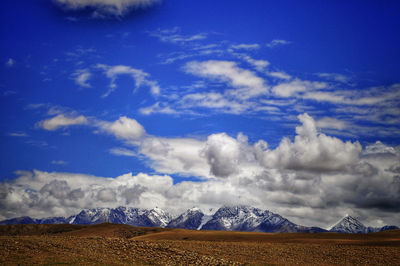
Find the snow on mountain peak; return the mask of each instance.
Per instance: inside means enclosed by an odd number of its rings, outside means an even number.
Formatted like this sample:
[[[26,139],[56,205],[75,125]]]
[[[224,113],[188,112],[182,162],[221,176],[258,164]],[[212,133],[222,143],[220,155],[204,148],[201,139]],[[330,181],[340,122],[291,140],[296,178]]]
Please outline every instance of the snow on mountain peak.
[[[349,215],[346,215],[345,217],[341,219],[338,223],[331,228],[330,231],[334,232],[351,233],[366,233],[368,232],[368,228],[355,218]]]

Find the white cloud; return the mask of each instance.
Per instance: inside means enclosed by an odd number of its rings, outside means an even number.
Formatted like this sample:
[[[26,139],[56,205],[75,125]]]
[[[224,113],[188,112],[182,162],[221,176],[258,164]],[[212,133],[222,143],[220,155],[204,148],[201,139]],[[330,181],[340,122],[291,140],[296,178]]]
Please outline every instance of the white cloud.
[[[77,69],[73,75],[74,78],[76,83],[77,84],[82,87],[85,87],[90,88],[91,86],[88,82],[92,75],[88,69]]]
[[[258,60],[254,59],[247,55],[241,54],[234,54],[239,58],[247,62],[254,67],[257,71],[262,72],[266,69],[265,68],[269,66],[270,64],[268,61],[264,60]]]
[[[23,132],[11,132],[13,133],[9,133],[8,135],[14,137],[28,137],[29,135],[27,133]]]
[[[291,42],[284,40],[279,39],[275,39],[270,42],[271,43],[266,44],[267,47],[272,48],[279,46],[291,44]]]
[[[101,97],[108,97],[117,87],[115,81],[119,75],[130,75],[135,81],[135,88],[137,89],[142,86],[146,86],[150,88],[151,95],[160,95],[160,88],[157,82],[149,79],[150,75],[142,70],[133,68],[129,66],[121,65],[111,66],[103,64],[98,64],[96,68],[102,69],[107,77],[111,79],[110,86],[109,84],[110,89]]]
[[[318,89],[324,88],[323,83],[328,87],[327,83],[323,82],[314,83],[316,82],[308,83],[307,90],[307,93],[305,89],[297,89],[292,91],[304,91],[305,93],[298,97],[306,99],[310,99],[318,101],[324,101],[339,104],[343,104],[355,106],[369,106],[376,105],[384,108],[385,112],[389,112],[394,111],[399,113],[399,109],[395,104],[400,98],[400,84],[394,84],[388,87],[371,88],[360,91],[355,91],[337,90],[333,92],[327,91],[318,91]],[[320,84],[322,86],[312,86],[316,84]],[[288,95],[293,95],[296,93],[288,93]],[[284,83],[283,86],[287,86]],[[370,111],[368,115],[370,115]]]
[[[96,197],[99,201],[107,203],[107,202],[111,202],[116,201],[116,191],[115,193],[112,189],[106,188],[104,188],[97,192],[97,197]]]
[[[6,66],[9,67],[13,67],[16,63],[16,61],[14,59],[10,58],[9,58],[6,63]]]
[[[137,157],[138,155],[137,153],[131,150],[124,148],[112,148],[111,150],[110,148],[110,153],[118,156],[124,156],[133,157]]]
[[[271,76],[271,77],[287,80],[291,79],[292,77],[288,74],[282,71],[274,71],[270,72],[267,72],[267,75]]]
[[[102,17],[111,15],[114,16],[122,16],[126,14],[133,9],[141,8],[145,8],[153,5],[156,3],[160,2],[160,0],[52,0],[58,4],[62,7],[69,10],[82,10],[88,8],[95,10],[92,15],[95,17]]]
[[[239,114],[244,112],[250,107],[248,103],[244,102],[240,102],[233,99],[228,99],[232,97],[230,97],[219,93],[212,92],[208,93],[198,93],[188,94],[182,97],[182,98],[179,102],[180,107],[183,109],[195,108],[196,107],[213,109],[225,113]]]
[[[231,45],[230,47],[231,49],[242,50],[255,50],[260,48],[260,45],[258,44],[240,44],[238,45]]]
[[[254,72],[240,68],[235,62],[229,61],[224,61],[211,60],[202,62],[194,61],[189,62],[185,65],[184,70],[189,73],[203,77],[220,81],[226,83],[235,89],[226,91],[229,94],[240,99],[246,99],[262,95],[267,93],[269,89],[264,80],[256,75]]]
[[[83,125],[88,124],[88,122],[87,118],[81,115],[79,116],[67,116],[63,114],[60,114],[56,116],[48,119],[43,120],[37,123],[37,126],[50,131],[53,131],[63,127],[67,127],[75,125]]]
[[[209,168],[205,159],[206,158],[201,157],[201,153],[205,142],[199,140],[188,138],[169,138],[153,137],[149,136],[141,142],[139,148],[141,153],[150,159],[150,164],[152,168],[161,173],[171,174],[176,173],[183,175],[205,177],[209,177]]]
[[[347,84],[349,83],[351,79],[347,76],[342,74],[334,73],[318,73],[317,75],[320,77],[330,80]]]
[[[138,140],[146,135],[146,132],[142,125],[134,119],[124,116],[119,117],[119,119],[112,122],[106,121],[101,120],[89,119],[82,115],[78,116],[75,111],[70,114],[60,113],[60,110],[55,110],[57,115],[51,118],[40,121],[35,125],[41,128],[50,131],[58,130],[60,128],[66,128],[70,126],[80,125],[89,126],[97,128],[96,133],[103,132],[112,135],[121,140],[128,141],[132,141],[132,145]],[[122,155],[123,151],[112,149],[111,153],[115,154]],[[127,155],[127,151],[124,151],[126,153],[123,155]]]
[[[209,136],[203,150],[203,154],[207,159],[207,161],[210,166],[210,170],[213,175],[221,177],[226,177],[233,174],[237,172],[239,165],[240,148],[238,142],[224,133],[219,134],[214,134]]]
[[[365,156],[372,155],[383,155],[388,154],[386,155],[391,155],[395,156],[396,154],[397,153],[395,148],[388,146],[384,144],[380,141],[376,141],[375,143],[370,145],[365,148],[362,154]]]
[[[147,107],[141,108],[139,110],[140,113],[146,115],[150,115],[154,113],[169,114],[178,114],[179,112],[173,109],[169,106],[163,106],[160,102],[156,102],[156,103],[152,105]]]
[[[328,84],[324,82],[318,82],[306,81],[298,79],[289,82],[283,83],[281,83],[273,87],[272,90],[276,95],[283,97],[292,97],[304,92],[317,91],[328,87]]]
[[[328,117],[324,117],[316,121],[316,126],[319,128],[335,129],[342,130],[347,128],[348,127],[348,123],[344,121],[339,120],[335,118]]]
[[[340,95],[339,93],[335,92],[325,92],[314,91],[310,92],[307,92],[301,96],[305,99],[310,99],[315,100],[321,102],[342,103],[346,103],[346,100],[344,95]]]
[[[315,122],[308,114],[298,116],[303,125],[296,127],[297,136],[293,142],[286,138],[283,139],[278,147],[274,150],[265,151],[262,158],[263,165],[273,168],[278,167],[292,169],[303,169],[321,171],[338,170],[342,170],[348,166],[357,162],[362,148],[358,142],[353,143],[349,142],[344,142],[337,138],[331,137],[324,134],[318,134]]]
[[[140,138],[145,135],[145,130],[141,124],[140,124],[134,119],[129,118],[125,116],[122,116],[117,120],[113,122],[108,122],[102,121],[98,122],[98,125],[101,130],[108,133],[113,135],[118,138],[124,140],[136,140]]]
[[[149,32],[149,36],[157,37],[160,41],[164,42],[168,42],[178,44],[184,44],[206,39],[208,34],[202,33],[191,35],[183,35],[178,32],[180,32],[180,28],[179,27],[175,27],[171,29],[163,29],[165,30],[157,29],[159,30],[153,32]]]
[[[58,165],[64,165],[68,164],[68,162],[61,160],[53,160],[52,159],[51,164]]]

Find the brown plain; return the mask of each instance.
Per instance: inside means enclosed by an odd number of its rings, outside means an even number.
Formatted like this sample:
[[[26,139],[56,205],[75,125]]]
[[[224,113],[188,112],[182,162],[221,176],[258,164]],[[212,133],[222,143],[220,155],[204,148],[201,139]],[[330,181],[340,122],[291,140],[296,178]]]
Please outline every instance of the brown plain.
[[[327,233],[304,234],[300,233],[282,233],[278,234],[243,232],[211,231],[198,231],[178,229],[169,229],[138,227],[116,224],[101,224],[97,225],[16,225],[0,226],[0,265],[30,265],[34,264],[49,265],[65,264],[72,265],[242,265],[394,265],[400,265],[400,230],[395,230],[369,234],[349,234]]]

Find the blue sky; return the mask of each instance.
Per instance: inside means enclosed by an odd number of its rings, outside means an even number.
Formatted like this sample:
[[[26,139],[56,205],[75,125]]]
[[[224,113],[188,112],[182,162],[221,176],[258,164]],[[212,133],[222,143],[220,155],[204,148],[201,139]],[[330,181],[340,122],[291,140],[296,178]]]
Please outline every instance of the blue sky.
[[[142,207],[164,207],[174,213],[196,205],[205,209],[227,204],[245,204],[275,211],[299,223],[326,226],[349,212],[373,225],[398,222],[400,195],[399,165],[400,123],[400,67],[399,3],[395,1],[245,1],[61,0],[24,1],[1,2],[0,27],[0,103],[1,161],[0,168],[2,219],[24,215],[38,216],[69,215],[81,208],[127,205]]]

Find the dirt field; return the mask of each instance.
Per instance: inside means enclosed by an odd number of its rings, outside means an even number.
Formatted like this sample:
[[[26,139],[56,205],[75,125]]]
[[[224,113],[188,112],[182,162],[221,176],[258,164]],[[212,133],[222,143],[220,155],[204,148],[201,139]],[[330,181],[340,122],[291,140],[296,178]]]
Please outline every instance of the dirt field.
[[[364,235],[353,235],[328,233],[316,234],[275,234],[236,232],[208,231],[196,231],[176,229],[143,228],[124,225],[103,224],[91,226],[61,225],[28,225],[0,226],[0,265],[12,265],[21,264],[25,265],[40,264],[50,265],[59,264],[92,265],[232,265],[250,264],[287,265],[400,265],[400,230]]]

